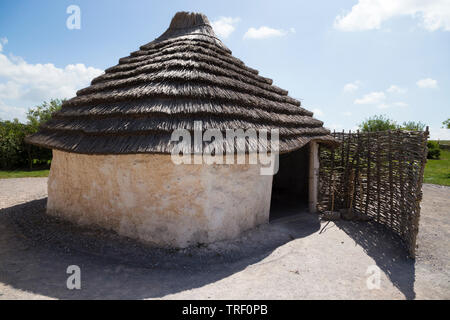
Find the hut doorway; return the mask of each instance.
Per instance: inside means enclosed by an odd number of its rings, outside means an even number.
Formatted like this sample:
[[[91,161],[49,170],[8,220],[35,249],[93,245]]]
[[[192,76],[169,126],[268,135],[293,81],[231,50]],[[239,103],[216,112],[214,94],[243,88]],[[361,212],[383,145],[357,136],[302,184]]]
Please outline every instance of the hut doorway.
[[[273,178],[270,215],[270,220],[276,219],[308,211],[308,190],[309,186],[308,182],[309,164],[309,149],[307,145],[297,150],[289,153],[279,155],[279,171]]]

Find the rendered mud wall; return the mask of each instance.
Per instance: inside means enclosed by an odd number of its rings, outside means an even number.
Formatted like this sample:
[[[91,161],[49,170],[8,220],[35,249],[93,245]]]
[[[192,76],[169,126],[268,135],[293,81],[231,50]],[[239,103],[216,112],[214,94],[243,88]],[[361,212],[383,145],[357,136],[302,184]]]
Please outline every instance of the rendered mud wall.
[[[270,207],[272,176],[262,176],[259,165],[174,165],[168,155],[137,154],[133,155],[89,155],[69,153],[54,150],[48,185],[48,195],[47,212],[82,225],[94,225],[114,230],[122,235],[141,240],[155,246],[174,247],[183,247],[236,237],[243,231],[268,221]]]

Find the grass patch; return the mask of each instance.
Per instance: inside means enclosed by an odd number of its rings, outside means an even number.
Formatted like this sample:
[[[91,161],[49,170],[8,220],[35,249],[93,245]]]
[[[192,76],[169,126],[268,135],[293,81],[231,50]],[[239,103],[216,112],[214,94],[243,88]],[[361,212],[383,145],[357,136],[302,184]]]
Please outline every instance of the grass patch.
[[[47,177],[49,173],[49,169],[41,169],[37,170],[32,170],[30,171],[26,170],[22,170],[4,171],[0,170],[0,179],[10,178],[14,178],[35,177]]]
[[[450,150],[445,150],[441,148],[441,155],[439,160],[428,159],[425,167],[424,178],[424,182],[427,183],[450,186]]]

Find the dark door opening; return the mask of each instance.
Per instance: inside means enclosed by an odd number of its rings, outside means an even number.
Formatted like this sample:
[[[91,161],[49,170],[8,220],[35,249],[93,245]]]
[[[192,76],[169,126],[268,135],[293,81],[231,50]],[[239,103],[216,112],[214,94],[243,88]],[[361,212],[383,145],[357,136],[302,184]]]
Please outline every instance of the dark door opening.
[[[308,175],[309,161],[308,146],[305,146],[300,149],[286,154],[281,154],[279,157],[279,171],[273,178],[271,203],[270,216],[270,220],[276,219],[296,214],[307,211],[308,205]]]

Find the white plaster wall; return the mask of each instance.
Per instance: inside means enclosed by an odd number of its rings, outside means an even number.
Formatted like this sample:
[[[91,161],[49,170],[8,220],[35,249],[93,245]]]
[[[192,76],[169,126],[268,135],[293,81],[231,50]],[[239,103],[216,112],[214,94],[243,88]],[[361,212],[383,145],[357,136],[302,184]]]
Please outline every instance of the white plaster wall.
[[[261,176],[259,165],[176,165],[171,162],[170,155],[138,154],[134,155],[87,155],[70,153],[54,150],[52,163],[48,182],[48,195],[47,212],[82,225],[95,225],[114,230],[122,235],[138,239],[156,246],[173,247],[183,247],[236,237],[243,231],[269,221],[269,217],[272,181],[272,176]]]

